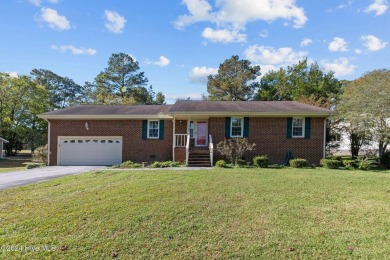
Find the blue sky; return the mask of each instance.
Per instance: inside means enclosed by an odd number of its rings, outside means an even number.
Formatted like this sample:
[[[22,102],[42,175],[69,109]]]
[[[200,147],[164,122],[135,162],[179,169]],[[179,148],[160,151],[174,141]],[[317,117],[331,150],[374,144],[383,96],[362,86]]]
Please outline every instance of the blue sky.
[[[170,0],[163,1],[149,0],[138,1],[130,0],[1,0],[0,5],[0,29],[1,33],[0,50],[0,72],[28,75],[33,68],[47,69],[62,76],[66,76],[81,84],[92,79],[105,68],[111,54],[122,52],[132,55],[139,63],[154,90],[163,92],[170,104],[178,97],[198,99],[202,93],[207,94],[207,75],[216,73],[220,63],[234,54],[261,66],[263,74],[270,70],[294,64],[306,57],[311,61],[316,61],[325,71],[332,70],[339,79],[354,79],[371,70],[389,67],[390,61],[390,13],[388,0],[328,0],[324,1],[300,0]]]

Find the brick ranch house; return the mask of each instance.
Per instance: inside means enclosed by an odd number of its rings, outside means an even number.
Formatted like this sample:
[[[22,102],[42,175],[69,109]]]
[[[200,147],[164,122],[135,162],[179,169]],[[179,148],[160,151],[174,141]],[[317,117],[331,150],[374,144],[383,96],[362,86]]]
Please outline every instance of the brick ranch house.
[[[325,154],[326,120],[331,114],[330,110],[291,101],[179,101],[172,105],[113,105],[109,106],[93,105],[78,105],[41,114],[39,117],[48,121],[48,165],[109,165],[116,164],[129,160],[136,162],[147,162],[173,160],[183,162],[189,165],[201,165],[208,166],[222,157],[215,150],[217,143],[228,138],[241,137],[247,137],[250,143],[256,143],[256,150],[246,155],[245,161],[250,161],[253,156],[267,154],[272,163],[283,163],[286,157],[287,152],[291,151],[295,157],[308,159],[309,163],[318,164]]]

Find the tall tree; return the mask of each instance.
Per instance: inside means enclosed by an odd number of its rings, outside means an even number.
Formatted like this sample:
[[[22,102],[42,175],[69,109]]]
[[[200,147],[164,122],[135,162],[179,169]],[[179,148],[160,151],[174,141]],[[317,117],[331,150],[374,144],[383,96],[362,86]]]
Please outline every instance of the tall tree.
[[[374,141],[378,142],[378,149],[380,157],[385,152],[390,142],[390,70],[384,69],[380,70],[374,70],[351,82],[347,86],[342,97],[342,99],[338,107],[338,111],[340,115],[344,120],[345,124],[349,125],[358,126],[359,131],[371,136]]]
[[[148,81],[143,72],[139,72],[139,66],[138,62],[133,59],[130,55],[123,53],[119,53],[117,54],[112,54],[108,62],[108,67],[102,72],[97,76],[95,80],[99,88],[105,88],[107,92],[116,96],[125,97],[129,97],[133,95],[136,88],[137,87],[145,86]]]
[[[51,109],[62,108],[70,106],[75,104],[80,103],[84,100],[84,91],[82,87],[69,78],[60,76],[49,70],[41,69],[32,69],[31,74],[37,83],[43,86],[48,90],[49,96],[49,101],[51,105]]]
[[[165,99],[165,97],[162,92],[158,92],[156,95],[155,102],[156,105],[162,105],[166,104]]]
[[[218,75],[209,75],[207,86],[209,100],[222,100],[243,101],[252,99],[255,89],[260,85],[256,80],[260,75],[260,66],[251,66],[251,62],[247,60],[240,60],[238,56],[233,56],[225,61],[219,66]]]
[[[305,59],[297,64],[288,67],[287,69],[281,68],[277,71],[270,71],[260,80],[260,87],[255,98],[258,100],[291,100],[298,101],[316,106],[330,108],[333,99],[337,99],[341,93],[342,89],[342,85],[334,76],[333,72],[326,73],[322,71],[317,63],[313,63],[309,67],[307,59]]]
[[[47,143],[47,123],[35,115],[48,111],[50,104],[47,102],[48,98],[48,91],[42,86],[33,81],[30,77],[26,76],[10,77],[8,74],[0,73],[0,134],[10,142],[5,145],[7,155],[14,155],[21,149],[23,144],[29,144],[32,150],[41,145]]]

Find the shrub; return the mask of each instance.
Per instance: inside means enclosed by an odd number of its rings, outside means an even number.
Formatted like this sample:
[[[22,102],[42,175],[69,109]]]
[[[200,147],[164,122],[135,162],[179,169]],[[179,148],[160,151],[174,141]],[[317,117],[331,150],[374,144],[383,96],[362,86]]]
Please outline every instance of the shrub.
[[[131,162],[133,161],[130,160],[126,161],[120,164],[112,166],[114,168],[141,168],[142,166],[142,164]]]
[[[272,165],[268,165],[267,168],[280,169],[284,168],[285,166],[282,164],[270,164]]]
[[[47,164],[48,145],[44,145],[46,146],[41,146],[35,149],[33,153],[33,161]]]
[[[233,164],[237,164],[238,160],[242,159],[245,153],[254,150],[256,145],[255,143],[251,144],[249,143],[247,138],[232,138],[219,142],[217,145],[216,149],[221,155],[225,156],[228,161]]]
[[[226,166],[226,162],[223,160],[218,160],[216,163],[216,167],[223,168],[227,167]]]
[[[26,165],[26,168],[29,169],[38,168],[46,166],[46,164],[44,163],[30,163]]]
[[[306,167],[307,163],[307,160],[306,159],[298,158],[297,159],[293,159],[289,161],[290,167],[295,168],[302,168]]]
[[[390,151],[386,151],[388,152],[383,153],[382,157],[381,155],[380,163],[385,167],[389,169],[390,169]]]
[[[257,156],[253,158],[253,165],[261,168],[265,168],[268,167],[269,164],[269,160],[267,155],[260,155],[262,156]]]
[[[349,168],[353,168],[357,167],[356,162],[355,160],[344,160],[342,161],[345,167]]]
[[[361,160],[359,163],[358,169],[359,168],[361,170],[370,170],[371,168],[371,162],[368,160]]]
[[[323,161],[322,159],[323,166],[328,169],[338,169],[338,168],[343,166],[341,161],[332,159],[324,159]]]
[[[152,168],[160,168],[175,167],[179,167],[180,165],[180,163],[179,162],[169,161],[162,162],[160,161],[156,161],[154,162],[149,166]]]
[[[236,164],[238,165],[236,166],[242,167],[246,165],[246,161],[241,159],[238,159]]]

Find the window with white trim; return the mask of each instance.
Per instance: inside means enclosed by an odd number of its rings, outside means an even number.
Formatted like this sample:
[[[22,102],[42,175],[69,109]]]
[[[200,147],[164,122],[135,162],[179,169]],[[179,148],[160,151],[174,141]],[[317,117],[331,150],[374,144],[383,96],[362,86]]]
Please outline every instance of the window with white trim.
[[[231,118],[231,137],[242,137],[243,135],[243,118]]]
[[[148,123],[148,138],[155,139],[159,138],[159,121],[157,120],[149,120]]]
[[[293,118],[292,125],[292,137],[304,137],[304,126],[305,122],[304,118]]]

